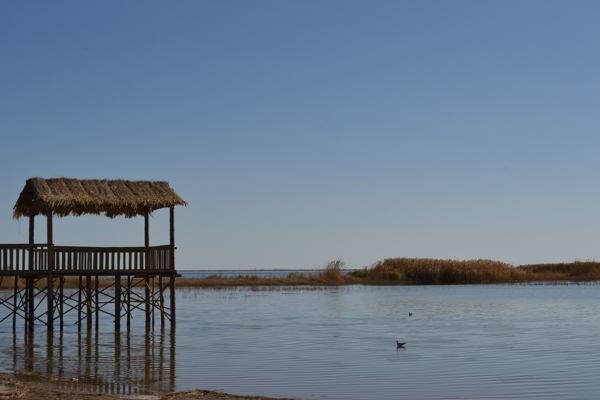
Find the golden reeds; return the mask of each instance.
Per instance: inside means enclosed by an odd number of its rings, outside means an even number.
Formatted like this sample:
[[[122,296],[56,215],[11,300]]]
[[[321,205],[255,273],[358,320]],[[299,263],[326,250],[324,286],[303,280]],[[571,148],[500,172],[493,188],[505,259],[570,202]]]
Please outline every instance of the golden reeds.
[[[560,263],[540,264],[522,265],[517,268],[534,276],[536,280],[550,281],[553,280],[600,280],[600,262],[592,261],[576,261],[572,263]]]
[[[430,259],[402,258],[390,258],[375,263],[371,266],[348,273],[344,271],[345,263],[340,260],[329,261],[321,270],[311,273],[293,272],[284,277],[263,276],[252,274],[224,275],[216,274],[201,278],[176,278],[177,287],[204,288],[248,287],[254,288],[269,287],[336,286],[354,284],[385,285],[420,284],[459,284],[492,283],[569,281],[600,281],[600,262],[590,261],[569,263],[524,265],[514,268],[510,264],[489,260],[469,260],[465,261]],[[3,277],[0,281],[0,289],[12,289],[14,284],[13,277]],[[79,284],[78,277],[66,277],[64,288],[77,288]],[[99,287],[106,287],[114,283],[114,278],[100,278]],[[46,281],[42,279],[37,283],[40,288],[46,285]],[[19,288],[24,288],[25,282],[22,278],[19,282]],[[58,286],[58,279],[53,284]],[[124,279],[121,285],[125,285]]]
[[[510,282],[526,280],[530,276],[525,272],[517,269],[508,264],[502,262],[482,259],[461,261],[451,260],[407,258],[390,258],[375,263],[372,267],[357,271],[352,275],[362,278],[365,283],[426,284],[450,284],[473,283],[491,283]]]
[[[345,263],[339,259],[337,260],[329,261],[325,266],[323,270],[317,275],[325,281],[334,282],[341,282],[344,280],[344,276],[342,275],[342,271],[345,267]]]

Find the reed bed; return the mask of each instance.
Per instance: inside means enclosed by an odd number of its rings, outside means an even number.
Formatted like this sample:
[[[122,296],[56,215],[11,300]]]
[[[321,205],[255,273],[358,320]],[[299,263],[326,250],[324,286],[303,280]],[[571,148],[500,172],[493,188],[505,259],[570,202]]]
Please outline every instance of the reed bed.
[[[531,280],[531,274],[515,268],[511,265],[503,262],[482,259],[461,261],[418,258],[389,258],[375,263],[370,268],[366,267],[362,270],[355,271],[352,275],[361,278],[365,284],[452,284],[475,283],[501,283]]]
[[[338,286],[356,284],[378,285],[443,284],[510,283],[516,282],[543,283],[558,281],[582,282],[600,281],[600,262],[592,261],[576,261],[572,263],[538,264],[522,265],[516,268],[506,263],[484,259],[463,261],[419,258],[389,258],[350,273],[345,272],[345,263],[340,260],[329,261],[320,271],[313,273],[291,273],[284,277],[262,276],[253,274],[223,275],[216,274],[201,278],[177,278],[176,283],[177,287],[197,288],[213,288],[246,287],[253,288]],[[0,289],[12,289],[14,285],[14,277],[1,277],[0,282]],[[77,288],[80,280],[76,277],[66,277],[64,287],[68,289]],[[102,289],[114,283],[114,278],[101,278],[98,283]],[[40,289],[47,284],[44,279],[36,284]],[[24,288],[25,282],[22,278],[19,282],[19,288]],[[54,280],[55,288],[59,281]],[[126,280],[122,280],[122,285],[126,284]]]
[[[560,263],[540,264],[522,265],[518,267],[518,269],[534,276],[535,280],[544,281],[549,281],[572,280],[577,281],[596,280],[600,280],[600,262],[592,261],[581,261],[577,260],[572,263]]]

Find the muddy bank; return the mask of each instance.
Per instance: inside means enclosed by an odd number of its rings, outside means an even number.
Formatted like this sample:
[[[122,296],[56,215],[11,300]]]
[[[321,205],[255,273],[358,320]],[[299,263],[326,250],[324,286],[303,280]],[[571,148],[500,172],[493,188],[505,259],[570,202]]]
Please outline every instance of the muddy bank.
[[[5,373],[0,373],[0,399],[20,399],[43,400],[96,400],[100,399],[157,400],[277,400],[276,399],[272,398],[256,396],[239,396],[219,392],[204,390],[196,390],[185,392],[163,394],[161,395],[113,395],[77,392],[71,392],[57,389],[52,383],[37,381],[29,381],[26,377]],[[276,398],[279,400],[292,400],[294,399]]]

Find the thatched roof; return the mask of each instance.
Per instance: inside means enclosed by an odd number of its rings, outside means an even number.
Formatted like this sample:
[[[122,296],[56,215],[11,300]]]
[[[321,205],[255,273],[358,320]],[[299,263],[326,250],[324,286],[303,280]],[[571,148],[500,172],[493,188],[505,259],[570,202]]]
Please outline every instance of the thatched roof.
[[[50,207],[53,214],[62,217],[70,215],[78,216],[86,214],[98,215],[103,214],[111,218],[122,215],[129,218],[133,217],[162,208],[178,205],[188,205],[173,190],[167,182],[157,181],[94,180],[85,180],[62,178],[50,179],[32,178],[28,180],[15,205],[13,217],[17,219],[23,216],[30,216],[30,206],[34,215],[45,215]]]

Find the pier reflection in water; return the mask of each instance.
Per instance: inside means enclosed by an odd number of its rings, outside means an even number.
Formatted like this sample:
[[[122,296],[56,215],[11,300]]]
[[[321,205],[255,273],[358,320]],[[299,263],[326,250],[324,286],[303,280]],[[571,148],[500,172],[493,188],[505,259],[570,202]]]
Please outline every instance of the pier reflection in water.
[[[176,367],[175,328],[152,331],[123,331],[103,332],[95,331],[71,332],[20,332],[2,335],[3,345],[0,349],[2,360],[12,360],[13,365],[3,365],[4,369],[15,371],[19,375],[25,375],[51,381],[62,389],[109,394],[141,394],[174,391]],[[8,343],[12,335],[12,347]]]

